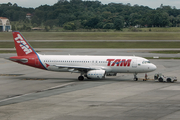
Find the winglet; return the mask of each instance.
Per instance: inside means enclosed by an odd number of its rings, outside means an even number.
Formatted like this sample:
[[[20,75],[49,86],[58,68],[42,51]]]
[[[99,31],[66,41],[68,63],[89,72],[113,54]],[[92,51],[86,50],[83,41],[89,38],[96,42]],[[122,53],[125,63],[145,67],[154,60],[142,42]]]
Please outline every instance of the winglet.
[[[16,31],[15,31],[11,33],[14,35],[13,36],[16,49],[18,57],[19,56],[24,56],[36,54],[36,52],[34,50],[30,45],[25,39],[20,32]]]

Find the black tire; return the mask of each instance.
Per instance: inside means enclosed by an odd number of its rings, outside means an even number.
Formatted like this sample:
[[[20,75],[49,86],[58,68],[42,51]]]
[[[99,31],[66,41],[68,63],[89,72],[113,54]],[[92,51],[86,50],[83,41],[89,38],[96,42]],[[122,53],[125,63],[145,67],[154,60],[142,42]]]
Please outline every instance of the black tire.
[[[79,81],[83,81],[84,79],[84,77],[83,76],[79,76],[78,79]]]
[[[138,78],[135,78],[134,81],[138,81]]]
[[[159,82],[163,82],[163,78],[160,77],[158,80]]]
[[[167,82],[172,82],[171,78],[167,78]]]

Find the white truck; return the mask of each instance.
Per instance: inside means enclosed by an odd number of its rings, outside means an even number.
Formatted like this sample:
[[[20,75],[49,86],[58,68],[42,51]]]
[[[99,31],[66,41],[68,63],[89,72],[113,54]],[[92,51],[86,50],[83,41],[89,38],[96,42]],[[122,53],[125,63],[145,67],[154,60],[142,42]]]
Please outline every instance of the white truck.
[[[165,76],[161,74],[163,73],[156,73],[154,76],[154,80],[158,80],[160,82],[169,82],[173,83],[173,82],[177,81],[177,77],[173,76]]]

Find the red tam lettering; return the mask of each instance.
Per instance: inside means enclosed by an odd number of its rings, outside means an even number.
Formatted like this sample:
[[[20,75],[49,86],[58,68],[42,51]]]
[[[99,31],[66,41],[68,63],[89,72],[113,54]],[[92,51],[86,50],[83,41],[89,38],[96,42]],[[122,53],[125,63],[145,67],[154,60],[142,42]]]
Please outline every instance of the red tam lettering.
[[[121,59],[116,59],[112,64],[111,66],[115,66],[113,65],[117,64],[117,66],[119,66]]]
[[[107,67],[108,66],[110,66],[112,60],[113,61],[116,59],[107,59],[108,63]]]
[[[125,66],[129,67],[132,60],[131,59],[125,60],[127,59],[122,59],[120,66],[122,66],[127,67]]]

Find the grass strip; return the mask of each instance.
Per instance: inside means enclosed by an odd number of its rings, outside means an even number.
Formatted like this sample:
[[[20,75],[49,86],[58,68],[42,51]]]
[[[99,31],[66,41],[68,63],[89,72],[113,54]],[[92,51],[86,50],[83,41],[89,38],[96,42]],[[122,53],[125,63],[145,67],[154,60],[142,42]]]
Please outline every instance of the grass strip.
[[[0,53],[16,53],[16,50],[0,50]],[[39,52],[41,51],[37,51],[35,52]]]
[[[148,42],[44,42],[30,42],[31,46],[35,48],[180,48],[180,42]],[[2,43],[4,42],[0,43],[0,48],[14,48],[14,43]]]
[[[168,54],[180,54],[180,50],[168,50],[166,51],[152,51],[149,53],[155,53]]]
[[[0,53],[16,53],[16,50],[0,50]]]
[[[155,60],[162,59],[175,59],[179,60],[180,58],[180,57],[161,57],[157,58],[149,57],[144,57],[147,59],[157,59]]]
[[[22,32],[22,35],[28,40],[180,40],[180,32]],[[0,32],[0,40],[12,40],[12,33],[10,33]]]

